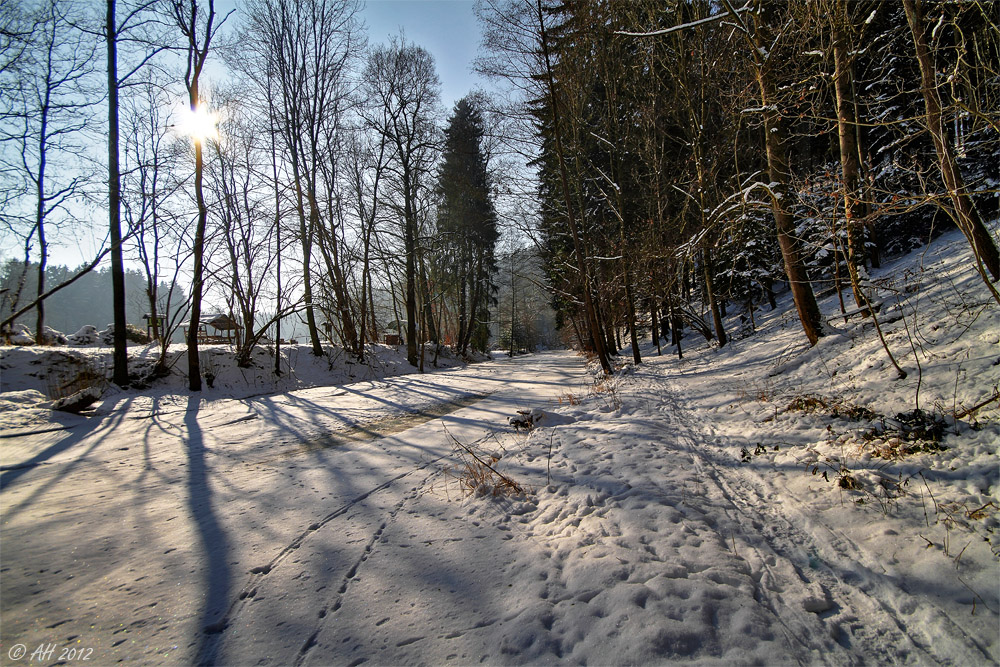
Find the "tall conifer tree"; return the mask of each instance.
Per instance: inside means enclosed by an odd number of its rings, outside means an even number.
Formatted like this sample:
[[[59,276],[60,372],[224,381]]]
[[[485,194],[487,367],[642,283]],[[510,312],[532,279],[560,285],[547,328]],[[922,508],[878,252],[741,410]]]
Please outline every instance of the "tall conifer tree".
[[[486,324],[496,288],[491,279],[496,269],[495,247],[499,237],[496,213],[491,199],[487,160],[482,148],[484,131],[482,116],[473,96],[467,96],[457,103],[445,133],[446,139],[437,187],[439,202],[438,224],[442,242],[444,268],[451,283],[458,319],[456,350],[463,354],[471,342],[473,347],[483,349],[487,341]]]

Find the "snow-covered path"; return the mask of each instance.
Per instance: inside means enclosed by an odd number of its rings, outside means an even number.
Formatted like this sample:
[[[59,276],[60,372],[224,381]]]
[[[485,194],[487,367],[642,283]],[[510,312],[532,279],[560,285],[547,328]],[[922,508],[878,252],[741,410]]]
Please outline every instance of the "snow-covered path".
[[[307,637],[298,638],[294,627],[312,631],[306,616],[317,616],[313,603],[327,595],[313,591],[303,605],[281,605],[278,594],[246,596],[266,577],[270,590],[292,597],[294,590],[280,590],[281,579],[323,581],[334,590],[376,533],[383,503],[395,508],[414,486],[437,474],[452,448],[448,433],[470,443],[507,428],[506,418],[519,408],[545,404],[565,391],[579,391],[584,369],[580,358],[564,353],[473,366],[464,369],[240,400],[176,403],[130,397],[109,416],[94,418],[74,428],[5,440],[0,481],[3,521],[3,645],[72,641],[91,648],[104,664],[123,659],[170,663],[206,661],[244,664],[267,655],[280,664],[291,660]],[[249,634],[245,600],[280,617]],[[265,639],[254,657],[254,638]]]
[[[719,496],[725,519],[720,519],[717,530],[730,533],[733,548],[746,562],[755,585],[755,599],[782,620],[778,628],[797,650],[799,660],[840,664],[989,664],[996,661],[997,642],[981,642],[976,635],[989,636],[990,628],[996,626],[996,615],[988,613],[975,620],[969,617],[969,607],[949,604],[955,597],[967,597],[952,591],[935,599],[940,592],[959,583],[954,577],[940,576],[922,581],[919,589],[910,590],[918,580],[896,571],[896,553],[885,559],[884,542],[872,538],[883,526],[864,527],[865,515],[853,517],[861,530],[850,536],[843,531],[843,518],[852,508],[832,509],[827,502],[809,503],[816,498],[798,497],[776,474],[767,480],[757,468],[736,463],[732,447],[693,402],[682,400],[691,393],[690,376],[680,378],[684,392],[661,375],[648,378],[662,399],[659,409],[676,416],[679,448],[688,454],[691,466]],[[802,470],[792,469],[791,474],[803,478]],[[875,550],[865,548],[865,541],[870,539]],[[890,537],[899,534],[891,528],[886,531]],[[831,511],[839,520],[829,521]]]
[[[961,573],[985,598],[979,608],[950,572],[937,575],[942,563],[959,572],[954,554],[911,557],[916,540],[898,519],[881,521],[830,500],[829,483],[812,483],[800,465],[739,464],[736,417],[722,428],[712,407],[732,400],[731,368],[654,357],[595,394],[578,356],[552,353],[433,374],[238,400],[134,405],[66,432],[51,432],[4,442],[3,503],[3,665],[14,643],[91,647],[98,665],[122,660],[152,664],[302,665],[531,663],[642,664],[692,660],[716,664],[994,664],[998,656],[996,593],[987,590],[998,569],[979,554],[989,546],[970,546]],[[464,497],[458,490],[452,438],[499,456],[497,466],[534,492],[516,498]],[[556,411],[528,434],[511,433],[505,418],[526,407]]]

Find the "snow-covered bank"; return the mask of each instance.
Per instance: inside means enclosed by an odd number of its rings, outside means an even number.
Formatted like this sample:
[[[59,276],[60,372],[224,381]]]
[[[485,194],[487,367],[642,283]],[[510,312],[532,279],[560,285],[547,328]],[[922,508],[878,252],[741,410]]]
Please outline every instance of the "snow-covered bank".
[[[3,573],[0,663],[12,644],[92,647],[97,664],[126,661],[154,664],[294,665],[587,663],[592,664],[996,664],[1000,659],[1000,570],[997,511],[1000,504],[1000,407],[991,402],[962,417],[1000,382],[997,310],[970,275],[963,238],[953,234],[879,272],[885,338],[909,376],[900,381],[866,322],[836,323],[842,332],[809,349],[787,301],[757,317],[758,333],[719,349],[688,338],[683,360],[644,347],[644,363],[595,386],[582,359],[565,352],[537,355],[449,370],[243,398],[121,397],[118,410],[89,417],[69,429],[0,440],[5,470],[1,474]],[[459,441],[520,486],[521,493],[493,495],[485,482],[470,496],[463,492],[463,456]],[[521,410],[545,411],[534,430],[516,432],[506,422]],[[913,431],[918,385],[921,410],[944,421],[923,420],[924,432]],[[833,316],[836,296],[821,304]]]
[[[385,345],[370,345],[365,362],[359,362],[339,347],[325,346],[323,356],[315,356],[308,345],[285,345],[281,347],[280,375],[274,373],[274,352],[272,348],[256,347],[247,368],[237,366],[233,347],[228,345],[205,345],[200,348],[201,369],[205,380],[199,397],[206,401],[281,393],[313,387],[340,385],[408,374],[417,371],[407,362],[405,348]],[[0,346],[0,434],[14,434],[81,422],[85,418],[52,411],[50,400],[74,388],[81,375],[111,376],[112,352],[110,347]],[[170,405],[188,404],[186,345],[172,345],[168,351],[167,374],[161,377],[151,376],[159,355],[159,347],[152,345],[129,347],[129,372],[136,386],[123,390],[105,382],[102,399],[88,416],[110,414],[125,406],[134,410],[151,409],[154,404],[161,410]],[[433,346],[427,345],[424,368],[428,371],[460,367],[466,364],[445,347],[435,359]]]

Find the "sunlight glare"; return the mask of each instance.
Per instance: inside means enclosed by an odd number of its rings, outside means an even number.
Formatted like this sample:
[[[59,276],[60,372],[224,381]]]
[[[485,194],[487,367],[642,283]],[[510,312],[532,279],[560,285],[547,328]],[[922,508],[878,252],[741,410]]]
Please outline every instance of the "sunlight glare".
[[[206,140],[215,140],[219,139],[218,124],[219,119],[217,114],[208,110],[207,105],[198,105],[195,111],[186,106],[180,110],[178,129],[180,133],[199,142]]]

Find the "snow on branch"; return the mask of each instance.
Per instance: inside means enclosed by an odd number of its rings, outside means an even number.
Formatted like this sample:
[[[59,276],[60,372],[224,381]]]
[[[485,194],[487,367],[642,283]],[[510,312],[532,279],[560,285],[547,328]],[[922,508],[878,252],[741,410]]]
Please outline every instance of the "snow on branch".
[[[722,13],[706,18],[659,30],[645,32],[615,31],[615,34],[637,37],[645,37],[658,36],[672,33],[678,31],[722,20],[730,16],[728,12]],[[738,13],[748,11],[750,8],[747,6],[734,10]]]

